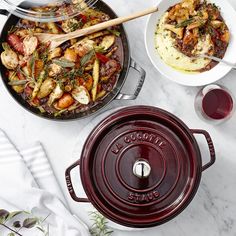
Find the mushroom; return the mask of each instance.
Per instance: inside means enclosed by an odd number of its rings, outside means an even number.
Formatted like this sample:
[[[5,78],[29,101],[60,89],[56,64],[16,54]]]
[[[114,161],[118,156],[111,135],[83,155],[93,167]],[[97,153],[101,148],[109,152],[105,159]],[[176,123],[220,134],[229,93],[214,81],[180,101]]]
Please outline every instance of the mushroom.
[[[178,37],[178,38],[182,39],[184,34],[184,28],[180,27],[178,28],[173,25],[169,24],[165,24],[164,28],[171,31],[177,35]]]
[[[115,42],[115,38],[116,39],[115,35],[108,35],[104,37],[103,38],[103,39],[100,45],[104,50],[105,50],[109,49]]]
[[[90,96],[88,90],[83,86],[77,86],[73,89],[72,94],[73,98],[79,102],[80,104],[84,104],[85,105],[89,104],[90,100]]]
[[[213,20],[212,22],[211,20],[211,25],[215,28],[220,28],[223,24],[223,22],[218,20]]]
[[[48,102],[48,105],[51,106],[54,102],[55,101],[60,98],[61,98],[64,92],[61,88],[60,84],[58,82],[52,93],[50,94]]]
[[[221,40],[226,43],[229,43],[230,39],[230,33],[228,30],[224,32],[222,36],[221,34]]]
[[[3,65],[8,69],[12,69],[12,70],[16,69],[17,65],[18,67],[19,62],[17,54],[12,50],[11,49],[9,46],[4,47],[5,51],[2,52],[1,55],[1,60]]]

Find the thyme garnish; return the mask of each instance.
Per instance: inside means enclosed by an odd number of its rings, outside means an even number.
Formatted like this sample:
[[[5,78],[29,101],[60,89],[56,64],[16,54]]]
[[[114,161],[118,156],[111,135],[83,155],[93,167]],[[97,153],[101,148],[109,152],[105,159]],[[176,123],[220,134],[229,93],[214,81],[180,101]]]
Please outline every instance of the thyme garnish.
[[[189,25],[195,21],[195,19],[193,18],[189,18],[191,19],[188,19],[176,25],[175,28],[180,28],[185,27]]]

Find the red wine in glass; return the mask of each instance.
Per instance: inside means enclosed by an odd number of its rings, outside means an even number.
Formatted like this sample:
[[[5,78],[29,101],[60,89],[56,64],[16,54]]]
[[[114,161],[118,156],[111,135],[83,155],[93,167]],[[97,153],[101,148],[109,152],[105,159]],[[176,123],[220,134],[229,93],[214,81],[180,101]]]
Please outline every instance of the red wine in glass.
[[[225,87],[217,85],[209,85],[200,91],[196,98],[195,102],[195,106],[196,112],[204,118],[209,121],[213,121],[218,122],[224,121],[231,117],[232,114],[234,109],[234,100],[231,94],[230,93]]]

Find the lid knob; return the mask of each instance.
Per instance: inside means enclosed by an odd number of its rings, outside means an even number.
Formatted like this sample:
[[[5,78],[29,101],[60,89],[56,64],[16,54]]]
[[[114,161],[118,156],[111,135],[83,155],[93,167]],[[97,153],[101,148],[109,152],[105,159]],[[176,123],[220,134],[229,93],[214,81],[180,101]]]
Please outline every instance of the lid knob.
[[[146,160],[139,160],[137,161],[136,161],[133,167],[133,174],[139,178],[146,178],[150,175],[151,169],[150,165],[149,164]]]

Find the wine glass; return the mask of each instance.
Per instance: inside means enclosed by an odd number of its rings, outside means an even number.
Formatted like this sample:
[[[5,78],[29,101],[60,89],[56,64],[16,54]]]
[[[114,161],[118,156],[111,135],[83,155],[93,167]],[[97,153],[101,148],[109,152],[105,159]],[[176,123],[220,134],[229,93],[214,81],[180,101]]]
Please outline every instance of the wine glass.
[[[233,96],[229,90],[225,87],[217,84],[213,84],[205,87],[201,90],[200,90],[195,99],[195,110],[199,117],[203,120],[209,123],[216,124],[220,124],[226,121],[231,118],[234,112],[235,106],[235,100]]]

